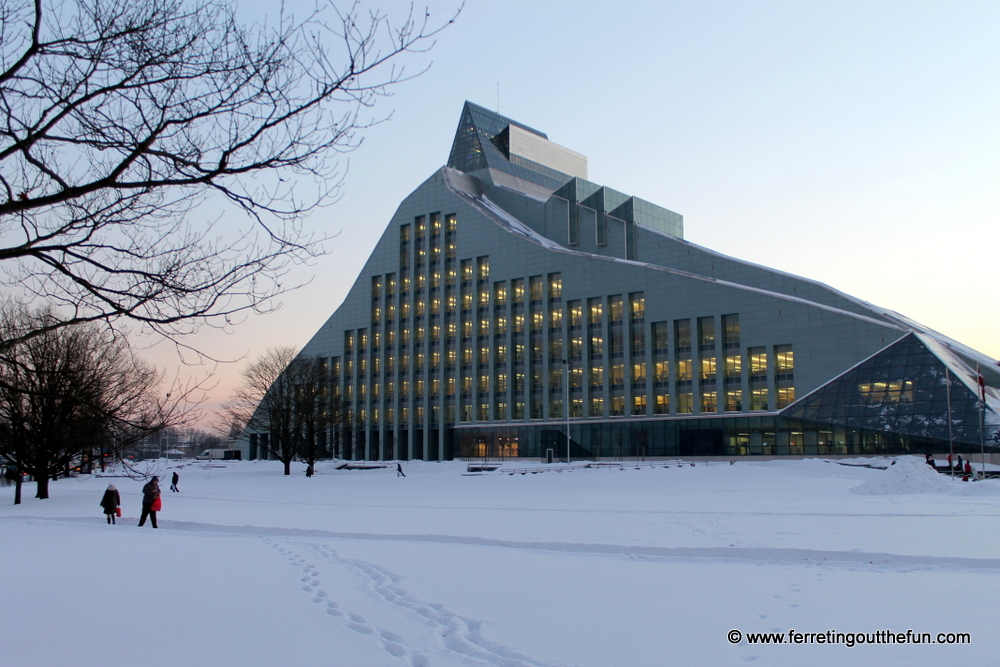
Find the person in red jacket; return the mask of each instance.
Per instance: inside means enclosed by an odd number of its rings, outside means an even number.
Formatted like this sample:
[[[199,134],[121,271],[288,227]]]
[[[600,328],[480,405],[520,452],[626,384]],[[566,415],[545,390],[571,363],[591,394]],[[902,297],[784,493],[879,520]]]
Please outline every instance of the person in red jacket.
[[[100,503],[107,517],[107,524],[116,524],[115,518],[117,510],[121,503],[119,492],[113,484],[109,484]]]
[[[970,462],[967,459],[964,464],[964,470],[963,481],[969,481],[970,476],[972,473],[972,467]]]
[[[143,526],[148,515],[153,529],[158,528],[156,512],[160,510],[161,505],[160,490],[158,482],[158,476],[153,476],[151,480],[142,489],[143,495],[142,512],[138,526]]]

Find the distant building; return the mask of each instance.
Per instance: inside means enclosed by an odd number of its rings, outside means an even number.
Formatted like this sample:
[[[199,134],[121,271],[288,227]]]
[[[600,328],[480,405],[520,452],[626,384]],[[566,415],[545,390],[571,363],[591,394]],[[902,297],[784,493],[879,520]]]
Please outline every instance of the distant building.
[[[349,403],[354,425],[341,456],[356,459],[446,459],[477,456],[565,457],[568,422],[574,458],[629,456],[888,454],[948,450],[949,432],[957,451],[979,451],[981,417],[987,446],[996,452],[1000,377],[995,361],[901,316],[809,280],[729,257],[683,240],[683,216],[654,204],[587,180],[587,158],[549,141],[544,133],[467,102],[447,163],[402,202],[346,299],[301,352],[328,360],[331,382]],[[979,412],[977,366],[985,380],[985,415]],[[254,457],[263,434],[252,434],[249,455]],[[875,271],[873,279],[896,279]]]

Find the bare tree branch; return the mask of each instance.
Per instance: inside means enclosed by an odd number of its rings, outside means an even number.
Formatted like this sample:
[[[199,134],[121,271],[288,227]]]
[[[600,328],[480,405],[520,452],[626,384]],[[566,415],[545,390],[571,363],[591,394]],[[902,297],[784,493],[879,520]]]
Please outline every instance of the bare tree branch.
[[[240,24],[230,0],[165,0],[148,4],[125,0],[4,0],[0,10],[0,283],[23,300],[50,303],[57,318],[44,329],[0,341],[1,350],[60,326],[128,318],[168,337],[183,335],[214,319],[224,323],[237,313],[270,309],[274,297],[293,287],[282,282],[289,268],[318,256],[329,237],[306,231],[302,216],[337,197],[344,176],[336,156],[356,149],[362,132],[378,122],[369,109],[395,85],[421,74],[406,72],[399,58],[431,48],[435,35],[455,17],[432,24],[429,12],[411,12],[398,21],[355,2],[341,9],[331,5],[298,21],[282,12],[273,27],[252,29]],[[207,201],[232,207],[223,225],[194,220],[195,208]]]

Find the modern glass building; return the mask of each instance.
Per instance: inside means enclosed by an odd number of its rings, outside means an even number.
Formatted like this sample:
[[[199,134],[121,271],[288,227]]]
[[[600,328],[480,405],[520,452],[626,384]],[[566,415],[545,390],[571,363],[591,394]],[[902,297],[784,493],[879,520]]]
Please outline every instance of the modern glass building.
[[[446,459],[483,456],[566,457],[568,428],[572,458],[917,453],[932,450],[979,451],[981,443],[997,452],[1000,373],[994,360],[900,316],[810,280],[725,256],[684,240],[682,215],[587,179],[587,158],[547,140],[545,133],[466,102],[446,167],[442,167],[402,202],[343,303],[300,353],[328,360],[329,380],[352,414],[350,436],[337,454],[346,459]],[[252,458],[263,434],[249,434]],[[980,400],[979,368],[984,379],[985,402]]]

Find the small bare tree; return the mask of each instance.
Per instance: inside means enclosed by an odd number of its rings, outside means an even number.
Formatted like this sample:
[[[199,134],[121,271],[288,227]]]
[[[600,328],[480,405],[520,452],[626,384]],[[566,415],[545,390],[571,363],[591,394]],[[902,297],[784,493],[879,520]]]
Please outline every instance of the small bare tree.
[[[4,0],[0,6],[0,283],[23,302],[44,302],[54,308],[44,326],[0,339],[0,350],[66,325],[128,318],[169,337],[189,333],[208,320],[226,326],[237,313],[268,308],[271,298],[289,288],[281,279],[289,266],[321,254],[323,237],[311,236],[302,225],[303,214],[336,198],[343,177],[335,157],[360,145],[360,133],[377,120],[368,111],[393,85],[411,77],[399,64],[400,55],[429,49],[432,37],[451,20],[431,21],[429,11],[412,12],[396,20],[351,1],[342,11],[332,4],[298,21],[281,12],[269,27],[246,28],[238,19],[236,4],[227,0]],[[195,216],[195,208],[208,198],[215,213]],[[244,214],[237,225],[226,210]]]

